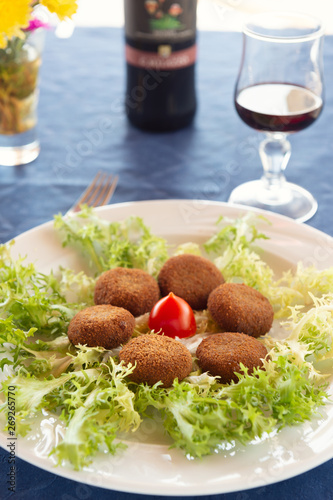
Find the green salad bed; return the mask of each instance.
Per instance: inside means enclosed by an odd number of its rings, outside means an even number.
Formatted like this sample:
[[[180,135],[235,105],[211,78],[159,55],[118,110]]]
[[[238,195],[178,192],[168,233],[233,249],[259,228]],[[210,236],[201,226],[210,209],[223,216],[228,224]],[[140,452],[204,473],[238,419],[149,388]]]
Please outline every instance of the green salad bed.
[[[2,371],[1,410],[3,431],[10,425],[8,399],[11,388],[15,387],[15,433],[24,436],[30,432],[42,410],[54,413],[66,428],[64,439],[51,450],[59,464],[70,462],[75,469],[80,469],[91,461],[96,453],[102,450],[113,454],[125,446],[118,437],[137,431],[145,418],[158,418],[176,448],[182,449],[187,457],[199,457],[216,452],[224,443],[238,441],[246,443],[287,426],[299,424],[319,414],[321,406],[329,402],[328,381],[332,374],[333,346],[333,268],[322,271],[301,264],[276,279],[272,270],[259,255],[258,244],[267,237],[257,230],[256,220],[251,214],[235,220],[217,220],[216,231],[202,247],[192,241],[173,249],[164,238],[153,235],[142,219],[134,216],[121,222],[106,222],[91,209],[86,208],[74,217],[55,216],[54,226],[66,245],[72,245],[86,258],[91,270],[89,274],[62,269],[44,275],[32,264],[26,264],[24,258],[14,259],[10,256],[13,242],[0,246],[0,367]],[[221,271],[226,281],[242,282],[257,289],[269,299],[275,311],[275,320],[280,322],[286,333],[283,339],[278,340],[268,335],[260,339],[269,351],[263,369],[256,369],[250,376],[245,369],[238,375],[238,382],[224,385],[217,378],[196,370],[180,383],[176,379],[172,387],[164,389],[159,382],[152,387],[130,382],[127,375],[134,369],[120,363],[116,351],[108,351],[101,347],[74,346],[68,341],[67,328],[70,320],[80,310],[92,304],[95,280],[104,271],[117,266],[141,268],[156,276],[168,256],[185,252],[203,254],[211,259]],[[207,311],[196,312],[198,336],[217,330]],[[145,318],[137,322],[134,335],[150,334]]]

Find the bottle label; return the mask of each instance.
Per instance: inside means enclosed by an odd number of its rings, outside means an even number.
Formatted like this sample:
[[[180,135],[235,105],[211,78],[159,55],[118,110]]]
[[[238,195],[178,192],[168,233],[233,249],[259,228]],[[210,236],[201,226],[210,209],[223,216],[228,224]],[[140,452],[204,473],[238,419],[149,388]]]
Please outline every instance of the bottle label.
[[[129,64],[138,67],[153,69],[170,70],[184,68],[193,64],[196,59],[196,48],[195,44],[196,28],[196,8],[197,0],[180,0],[176,3],[172,0],[125,0],[125,33],[131,43],[126,45],[126,59]],[[152,43],[152,50],[140,50],[140,43]],[[187,47],[181,46],[177,49],[176,44],[187,43]]]
[[[150,69],[171,70],[181,69],[194,64],[196,59],[196,45],[194,45],[189,48],[182,50],[171,52],[171,45],[159,45],[157,54],[156,52],[141,51],[132,47],[127,44],[126,47],[126,61],[130,64],[137,67]]]

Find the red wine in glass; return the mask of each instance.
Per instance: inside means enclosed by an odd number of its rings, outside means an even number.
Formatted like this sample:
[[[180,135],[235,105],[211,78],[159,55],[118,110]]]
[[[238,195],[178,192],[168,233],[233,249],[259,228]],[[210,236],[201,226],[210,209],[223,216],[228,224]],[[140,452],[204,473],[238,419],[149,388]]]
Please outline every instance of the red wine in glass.
[[[259,131],[291,133],[302,130],[309,126],[318,118],[323,106],[323,102],[322,98],[306,88],[298,85],[286,83],[276,83],[260,83],[246,87],[238,92],[235,98],[235,106],[239,116],[247,125]]]
[[[311,16],[289,12],[258,13],[249,17],[243,28],[243,48],[239,73],[236,81],[234,102],[238,114],[243,122],[264,136],[259,145],[259,154],[264,173],[260,179],[246,182],[235,187],[229,197],[229,202],[272,211],[292,218],[300,222],[304,222],[313,216],[317,209],[317,202],[310,192],[298,185],[287,181],[284,173],[291,154],[291,145],[287,137],[308,127],[319,117],[323,107],[324,93],[322,51],[324,31],[321,21]],[[250,163],[250,159],[244,158],[244,170]]]

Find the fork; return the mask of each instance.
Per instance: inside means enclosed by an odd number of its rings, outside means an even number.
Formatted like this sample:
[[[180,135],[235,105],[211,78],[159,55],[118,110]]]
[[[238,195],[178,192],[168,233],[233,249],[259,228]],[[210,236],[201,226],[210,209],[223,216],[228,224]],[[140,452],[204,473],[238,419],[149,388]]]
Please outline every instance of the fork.
[[[99,171],[94,178],[90,184],[85,190],[79,198],[74,204],[68,211],[66,215],[69,215],[80,211],[83,204],[85,204],[94,207],[106,205],[110,200],[116,188],[118,180],[118,176],[109,175],[104,172]]]

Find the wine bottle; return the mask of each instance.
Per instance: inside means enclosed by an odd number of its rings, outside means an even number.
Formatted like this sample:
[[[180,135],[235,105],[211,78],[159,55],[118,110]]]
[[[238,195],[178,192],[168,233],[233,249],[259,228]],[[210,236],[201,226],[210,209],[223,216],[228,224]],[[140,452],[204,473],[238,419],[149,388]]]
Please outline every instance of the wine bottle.
[[[196,12],[197,0],[180,0],[176,3],[172,0],[125,0],[125,28],[126,50],[127,84],[125,104],[127,116],[132,124],[138,127],[153,131],[172,131],[189,125],[193,120],[196,110],[195,71],[196,53]]]

